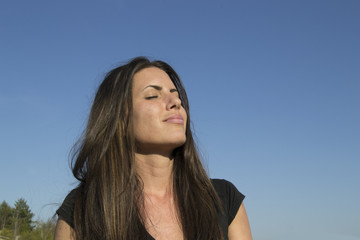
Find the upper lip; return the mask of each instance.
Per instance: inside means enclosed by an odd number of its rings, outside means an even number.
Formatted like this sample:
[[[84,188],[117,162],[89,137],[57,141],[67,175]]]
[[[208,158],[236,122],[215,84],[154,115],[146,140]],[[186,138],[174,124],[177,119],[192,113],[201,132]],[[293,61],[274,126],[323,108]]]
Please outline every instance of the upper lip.
[[[174,114],[170,116],[163,121],[167,121],[173,119],[179,119],[183,120],[185,119],[181,116],[183,115],[178,114]]]

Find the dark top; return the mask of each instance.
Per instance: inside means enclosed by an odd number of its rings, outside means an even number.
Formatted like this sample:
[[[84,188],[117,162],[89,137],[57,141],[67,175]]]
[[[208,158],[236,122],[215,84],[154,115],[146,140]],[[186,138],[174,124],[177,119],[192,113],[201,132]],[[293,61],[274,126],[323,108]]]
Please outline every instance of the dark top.
[[[218,212],[218,218],[220,226],[226,239],[228,239],[228,228],[231,223],[235,217],[238,210],[245,196],[238,191],[234,185],[230,182],[226,180],[222,179],[211,179],[213,185],[218,195],[221,200],[224,213]],[[73,228],[74,228],[73,218],[74,204],[76,192],[76,188],[67,195],[64,201],[60,207],[56,212],[59,216]],[[149,240],[155,240],[150,235],[149,233]]]

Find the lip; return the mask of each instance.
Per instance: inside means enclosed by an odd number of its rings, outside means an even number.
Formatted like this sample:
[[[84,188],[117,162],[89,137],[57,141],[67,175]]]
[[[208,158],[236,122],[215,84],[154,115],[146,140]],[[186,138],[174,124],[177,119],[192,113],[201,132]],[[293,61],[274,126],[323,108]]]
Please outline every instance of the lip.
[[[184,121],[183,117],[179,114],[176,114],[172,115],[164,120],[164,122],[178,124],[183,124],[184,122]]]

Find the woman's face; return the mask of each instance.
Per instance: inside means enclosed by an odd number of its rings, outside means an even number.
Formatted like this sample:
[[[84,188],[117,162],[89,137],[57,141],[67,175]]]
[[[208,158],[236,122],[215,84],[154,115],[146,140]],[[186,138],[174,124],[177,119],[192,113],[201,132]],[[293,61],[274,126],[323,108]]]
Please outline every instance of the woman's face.
[[[171,153],[175,148],[184,144],[186,140],[186,127],[187,115],[181,104],[180,98],[175,86],[168,75],[161,69],[154,67],[150,67],[142,70],[135,74],[133,80],[133,87],[132,91],[133,99],[133,115],[135,138],[137,145],[137,152],[148,153],[153,153],[158,151]]]

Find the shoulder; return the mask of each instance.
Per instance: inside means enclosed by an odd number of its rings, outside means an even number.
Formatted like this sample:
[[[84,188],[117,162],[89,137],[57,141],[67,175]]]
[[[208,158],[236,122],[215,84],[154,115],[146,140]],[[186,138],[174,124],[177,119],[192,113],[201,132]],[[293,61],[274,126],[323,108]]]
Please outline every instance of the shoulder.
[[[226,215],[228,225],[230,225],[233,220],[235,217],[245,197],[235,186],[235,185],[228,181],[224,179],[211,179],[212,184],[220,199],[222,203],[222,207],[225,215]]]
[[[212,184],[215,190],[219,196],[221,198],[226,197],[224,198],[231,197],[237,197],[241,198],[242,201],[245,197],[235,186],[234,184],[227,180],[223,179],[211,179]]]
[[[67,223],[72,227],[74,227],[73,220],[74,206],[76,197],[78,193],[79,192],[80,192],[79,188],[75,188],[66,196],[63,202],[59,208],[56,212],[61,219]]]
[[[217,179],[214,178],[210,179],[212,183],[215,188],[219,188],[220,189],[225,188],[230,186],[234,186],[231,182],[225,179]]]

